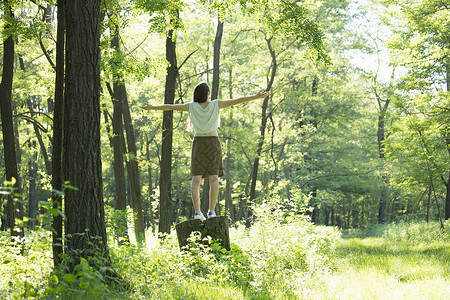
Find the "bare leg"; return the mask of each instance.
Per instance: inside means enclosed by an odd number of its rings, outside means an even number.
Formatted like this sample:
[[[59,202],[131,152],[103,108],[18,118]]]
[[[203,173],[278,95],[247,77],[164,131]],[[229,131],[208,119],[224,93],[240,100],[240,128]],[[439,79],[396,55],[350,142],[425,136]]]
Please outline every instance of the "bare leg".
[[[209,194],[209,210],[214,210],[215,208],[219,192],[219,179],[218,175],[213,175],[209,176],[210,189]]]
[[[200,186],[202,178],[201,174],[197,176],[197,175],[192,177],[191,188],[191,195],[195,212],[199,212],[201,211],[200,204]]]

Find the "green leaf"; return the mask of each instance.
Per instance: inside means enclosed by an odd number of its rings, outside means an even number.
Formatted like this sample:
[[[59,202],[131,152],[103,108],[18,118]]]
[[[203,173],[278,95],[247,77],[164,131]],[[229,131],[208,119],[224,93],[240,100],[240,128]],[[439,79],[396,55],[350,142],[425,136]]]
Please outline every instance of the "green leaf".
[[[72,283],[73,281],[77,279],[77,276],[73,274],[68,273],[70,274],[66,274],[63,276],[63,280],[68,283]]]

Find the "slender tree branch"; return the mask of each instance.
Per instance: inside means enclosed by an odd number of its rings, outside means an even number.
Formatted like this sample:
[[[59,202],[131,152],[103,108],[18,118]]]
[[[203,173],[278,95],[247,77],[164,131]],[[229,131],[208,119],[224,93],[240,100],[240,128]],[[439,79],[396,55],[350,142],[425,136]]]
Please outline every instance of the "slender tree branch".
[[[56,71],[56,66],[52,60],[49,54],[42,41],[42,34],[39,34],[39,44],[45,56],[53,69],[54,70]]]
[[[181,68],[188,60],[194,53],[198,51],[198,49],[195,50],[188,55],[185,59],[180,65],[178,68],[178,72]]]

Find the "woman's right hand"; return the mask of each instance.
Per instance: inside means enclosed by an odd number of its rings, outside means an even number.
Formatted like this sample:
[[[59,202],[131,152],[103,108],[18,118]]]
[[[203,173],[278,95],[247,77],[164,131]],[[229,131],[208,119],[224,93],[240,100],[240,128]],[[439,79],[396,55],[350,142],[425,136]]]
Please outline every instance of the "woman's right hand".
[[[257,95],[256,93],[256,98],[266,98],[270,93],[270,91],[266,91],[262,89],[263,90],[258,91]]]

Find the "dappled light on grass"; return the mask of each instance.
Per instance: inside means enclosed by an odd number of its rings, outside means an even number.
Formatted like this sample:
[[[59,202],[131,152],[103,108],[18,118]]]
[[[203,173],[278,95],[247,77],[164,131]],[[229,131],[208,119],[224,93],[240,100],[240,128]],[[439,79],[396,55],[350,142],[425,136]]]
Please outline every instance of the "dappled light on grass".
[[[339,240],[336,249],[336,254],[333,258],[334,272],[328,274],[325,285],[318,292],[325,299],[332,296],[336,299],[448,299],[450,292],[449,278],[450,274],[450,241],[445,232],[441,231],[437,224],[416,223],[412,224],[402,224],[384,225],[378,227],[379,237],[373,237],[374,230],[370,230],[370,237],[364,238],[362,231],[358,238],[353,237]],[[435,236],[434,242],[429,240],[429,236]]]
[[[423,223],[384,225],[368,231],[367,238],[364,231],[341,234],[336,228],[313,225],[302,216],[292,216],[275,210],[268,204],[255,208],[256,221],[250,229],[238,224],[230,229],[231,251],[225,251],[213,240],[206,245],[194,234],[188,249],[181,252],[174,232],[162,240],[155,234],[147,231],[146,247],[139,247],[130,242],[114,243],[112,236],[110,248],[113,266],[121,280],[105,283],[100,273],[83,261],[76,269],[76,274],[52,272],[49,233],[40,229],[26,237],[26,255],[22,257],[17,249],[7,246],[9,240],[6,235],[1,236],[0,258],[2,275],[0,279],[0,298],[11,299],[15,297],[55,298],[132,299],[447,299],[450,294],[450,241],[446,232],[431,224]],[[434,241],[429,241],[429,236],[434,236]]]
[[[213,240],[208,247],[199,241],[199,236],[194,234],[191,238],[191,243],[187,251],[179,251],[175,233],[170,234],[162,242],[156,235],[147,234],[147,248],[138,251],[132,244],[128,247],[113,247],[113,260],[118,271],[133,284],[134,295],[144,295],[148,298],[164,298],[163,295],[172,294],[174,299],[184,298],[201,299],[246,299],[250,298],[265,299],[298,298],[309,283],[317,280],[331,270],[329,260],[334,251],[334,246],[340,235],[335,228],[314,226],[303,216],[293,216],[274,210],[274,207],[264,205],[254,210],[257,220],[249,230],[243,224],[230,228],[231,251],[225,251]],[[267,210],[271,210],[273,214],[267,214]]]

